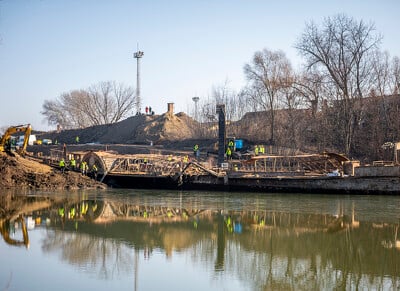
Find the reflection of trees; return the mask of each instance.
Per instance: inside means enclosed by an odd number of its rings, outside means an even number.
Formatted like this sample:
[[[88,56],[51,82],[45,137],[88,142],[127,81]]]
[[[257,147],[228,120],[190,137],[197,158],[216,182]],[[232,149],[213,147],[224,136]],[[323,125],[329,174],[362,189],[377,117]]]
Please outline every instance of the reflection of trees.
[[[398,272],[400,264],[400,255],[398,250],[390,249],[384,249],[381,244],[382,240],[390,237],[393,233],[393,228],[373,230],[371,224],[363,225],[358,229],[347,229],[337,233],[319,232],[297,233],[292,229],[253,229],[248,237],[238,237],[227,244],[226,271],[232,272],[246,282],[254,282],[256,289],[274,290],[279,289],[321,290],[328,289],[368,289],[372,288],[383,289],[385,285],[396,286],[400,283]],[[393,278],[395,282],[390,282],[389,278]],[[240,252],[236,251],[240,247]]]
[[[347,211],[355,205],[341,205],[337,215],[313,212],[309,209],[299,212],[300,206],[296,205],[296,211],[280,210],[276,207],[249,207],[244,210],[219,210],[213,204],[210,208],[186,205],[170,201],[161,203],[136,201],[100,201],[86,200],[66,200],[54,202],[51,207],[41,211],[41,215],[52,217],[52,228],[48,230],[42,249],[46,252],[59,253],[62,260],[99,275],[102,278],[111,278],[125,272],[137,271],[139,254],[151,261],[153,249],[164,251],[166,258],[172,259],[176,252],[186,253],[193,265],[200,264],[216,276],[230,276],[252,285],[255,290],[286,289],[385,289],[400,285],[398,271],[400,267],[400,251],[396,248],[398,223],[384,223],[376,219],[358,221]],[[81,205],[96,206],[94,213],[87,220],[85,214],[61,218],[55,217],[61,204],[67,212],[72,206],[78,209],[82,209]],[[235,223],[241,223],[243,231],[238,232]]]
[[[42,248],[45,252],[56,252],[61,250],[61,259],[69,263],[80,267],[83,269],[92,271],[97,274],[102,278],[107,279],[112,278],[122,272],[131,272],[133,259],[133,251],[121,242],[114,240],[106,239],[80,233],[68,232],[57,230],[49,230],[47,233],[47,238],[44,240]]]

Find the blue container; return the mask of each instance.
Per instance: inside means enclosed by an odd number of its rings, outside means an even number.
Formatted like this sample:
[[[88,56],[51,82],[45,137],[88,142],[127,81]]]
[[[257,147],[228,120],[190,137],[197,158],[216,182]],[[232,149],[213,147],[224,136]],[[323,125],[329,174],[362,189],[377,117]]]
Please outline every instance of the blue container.
[[[243,140],[238,139],[240,140],[235,140],[235,147],[238,151],[239,148],[239,150],[243,148]]]

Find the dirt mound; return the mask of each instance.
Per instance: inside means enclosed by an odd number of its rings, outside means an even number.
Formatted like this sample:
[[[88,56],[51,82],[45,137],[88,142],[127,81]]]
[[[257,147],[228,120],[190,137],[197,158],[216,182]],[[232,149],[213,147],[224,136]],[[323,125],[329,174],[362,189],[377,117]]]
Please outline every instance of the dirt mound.
[[[66,130],[59,132],[43,133],[38,135],[39,139],[49,138],[54,142],[56,141],[60,144],[71,144],[75,143],[75,138],[79,135],[79,143],[123,144],[148,144],[152,142],[155,144],[167,141],[173,141],[185,139],[190,139],[194,137],[193,124],[196,122],[190,117],[184,113],[179,113],[175,115],[170,113],[165,113],[161,115],[140,115],[134,116],[113,124],[94,126],[82,129]]]
[[[193,120],[185,114],[181,113],[174,115],[166,113],[162,115],[154,117],[148,117],[144,123],[137,128],[136,137],[136,142],[145,142],[147,143],[151,141],[154,143],[158,143],[166,141],[173,141],[178,140],[189,139],[193,137],[193,129],[192,131]]]
[[[12,157],[4,153],[0,153],[0,188],[25,187],[39,189],[70,189],[93,188],[105,188],[106,186],[76,172],[67,172],[63,174],[59,171],[51,167],[29,159],[18,156]]]

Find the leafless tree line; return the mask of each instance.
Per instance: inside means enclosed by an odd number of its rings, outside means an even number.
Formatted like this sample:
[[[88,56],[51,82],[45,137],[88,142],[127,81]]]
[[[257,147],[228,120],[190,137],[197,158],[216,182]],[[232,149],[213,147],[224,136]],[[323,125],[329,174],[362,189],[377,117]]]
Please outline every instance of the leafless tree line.
[[[135,101],[134,89],[112,81],[101,82],[86,89],[74,90],[62,94],[55,100],[46,100],[43,105],[42,113],[50,125],[60,125],[63,129],[80,128],[103,124],[107,124],[116,122],[128,117]]]
[[[326,18],[322,24],[318,25],[313,22],[307,23],[303,33],[295,43],[295,47],[304,60],[303,69],[299,72],[294,71],[284,52],[265,49],[256,52],[250,62],[243,67],[248,83],[239,93],[232,92],[225,85],[213,91],[212,99],[214,103],[225,103],[230,134],[257,142],[303,149],[313,149],[317,151],[332,150],[359,157],[370,156],[374,158],[382,157],[383,153],[382,144],[388,141],[398,141],[400,137],[400,59],[380,50],[381,35],[377,33],[374,24],[356,20],[342,14]],[[199,116],[201,123],[210,116],[208,112]]]

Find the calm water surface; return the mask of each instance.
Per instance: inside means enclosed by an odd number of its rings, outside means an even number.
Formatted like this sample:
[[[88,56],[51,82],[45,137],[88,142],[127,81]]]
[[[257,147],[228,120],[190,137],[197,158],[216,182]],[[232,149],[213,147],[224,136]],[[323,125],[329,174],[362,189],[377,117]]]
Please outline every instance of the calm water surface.
[[[1,191],[0,196],[0,290],[230,290],[400,290],[400,196],[370,196],[236,193],[123,190],[102,191],[62,192],[57,193]]]

